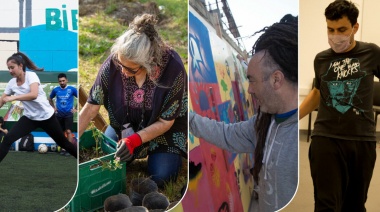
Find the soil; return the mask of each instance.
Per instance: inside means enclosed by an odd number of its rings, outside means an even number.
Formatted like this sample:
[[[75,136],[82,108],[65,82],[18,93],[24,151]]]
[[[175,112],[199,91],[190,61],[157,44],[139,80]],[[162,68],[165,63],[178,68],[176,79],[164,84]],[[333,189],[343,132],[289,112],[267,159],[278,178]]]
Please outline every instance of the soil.
[[[157,24],[161,25],[165,23],[167,18],[161,14],[159,9],[156,3],[154,2],[141,3],[135,0],[113,0],[109,1],[99,0],[79,0],[79,16],[88,16],[95,13],[99,11],[103,11],[112,6],[116,5],[117,9],[113,11],[110,15],[120,23],[124,25],[128,25],[133,19],[136,15],[144,13],[148,13],[156,15],[158,17],[159,23]]]
[[[141,3],[136,0],[111,0],[107,1],[101,0],[79,0],[79,16],[90,16],[100,11],[105,11],[111,7],[117,8],[107,15],[117,20],[120,23],[127,26],[133,19],[136,15],[144,13],[150,13],[156,15],[158,18],[158,24],[161,28],[166,24],[170,24],[170,18],[160,13],[158,6],[155,2]],[[181,199],[187,184],[188,160],[183,158],[182,168],[178,176],[177,185],[174,186],[174,190],[169,191],[162,189],[158,191],[164,194],[170,192],[173,197],[169,199],[171,203],[175,203]],[[127,165],[127,196],[130,192],[130,187],[132,179],[139,177],[147,177],[147,159],[138,159]],[[91,160],[91,158],[96,158],[94,151],[90,150],[80,150],[80,163]],[[184,63],[188,62],[184,59]],[[100,158],[103,155],[99,155]]]

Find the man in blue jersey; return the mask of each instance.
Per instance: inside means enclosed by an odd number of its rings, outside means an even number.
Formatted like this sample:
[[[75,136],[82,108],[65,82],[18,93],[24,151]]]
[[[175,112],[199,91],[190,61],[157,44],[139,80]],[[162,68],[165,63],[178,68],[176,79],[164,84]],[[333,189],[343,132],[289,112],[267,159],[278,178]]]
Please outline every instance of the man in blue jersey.
[[[58,86],[53,89],[50,95],[49,101],[52,106],[55,110],[57,118],[69,141],[73,143],[73,138],[71,130],[73,123],[73,114],[77,112],[76,104],[74,108],[74,95],[76,98],[78,93],[76,88],[72,86],[67,85],[68,82],[66,74],[60,73],[58,76],[59,88]],[[56,104],[54,104],[53,99],[56,98]]]

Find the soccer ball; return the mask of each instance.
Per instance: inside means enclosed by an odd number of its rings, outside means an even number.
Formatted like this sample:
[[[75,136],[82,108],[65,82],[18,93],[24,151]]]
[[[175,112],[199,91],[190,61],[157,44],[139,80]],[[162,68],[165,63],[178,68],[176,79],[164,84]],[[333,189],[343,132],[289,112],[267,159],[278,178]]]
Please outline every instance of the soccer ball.
[[[44,154],[42,153],[46,153],[48,150],[48,148],[46,144],[40,144],[38,147],[38,152]]]
[[[51,151],[55,152],[56,150],[57,152],[57,148],[56,145],[51,145],[50,147]]]

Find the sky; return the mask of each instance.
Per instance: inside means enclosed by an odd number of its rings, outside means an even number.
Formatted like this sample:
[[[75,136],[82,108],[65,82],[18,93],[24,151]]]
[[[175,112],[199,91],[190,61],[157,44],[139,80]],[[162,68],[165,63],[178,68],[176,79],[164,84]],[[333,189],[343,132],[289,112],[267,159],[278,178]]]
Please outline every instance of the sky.
[[[248,37],[256,32],[267,26],[269,26],[278,21],[285,15],[289,13],[297,17],[299,14],[298,0],[227,0],[229,6],[235,21],[235,22],[238,27],[241,37],[247,37],[242,39],[247,52],[251,50],[253,45],[260,34],[252,37]],[[215,0],[206,0],[206,4],[208,5],[208,3],[213,4],[212,7],[216,7],[215,4]],[[220,9],[223,3],[219,3],[219,7]]]
[[[48,8],[60,11],[60,18],[63,22],[63,15],[65,10],[67,17],[68,29],[71,31],[78,31],[73,29],[72,19],[71,17],[72,11],[78,9],[78,0],[55,0],[51,1],[45,0],[32,0],[32,26],[44,24],[47,22],[46,15],[46,9]],[[7,40],[19,40],[19,33],[1,33],[4,28],[19,28],[19,1],[15,0],[0,0],[0,39]],[[8,70],[5,62],[7,58],[17,50],[16,42],[0,42],[0,70]],[[27,3],[24,1],[24,5]],[[25,12],[23,17],[25,18]],[[26,6],[23,8],[26,9]]]
[[[52,8],[60,10],[60,18],[62,19],[64,9],[66,13],[69,24],[71,20],[71,10],[78,10],[78,1],[66,0],[56,0],[52,1],[42,0],[32,0],[32,8],[33,12],[32,17],[32,25],[46,24],[46,8]],[[0,27],[19,27],[19,1],[14,0],[8,1],[10,0],[0,0]],[[70,25],[68,30],[72,30],[72,26]],[[26,1],[24,1],[24,6],[25,4]],[[24,9],[26,9],[25,5]]]

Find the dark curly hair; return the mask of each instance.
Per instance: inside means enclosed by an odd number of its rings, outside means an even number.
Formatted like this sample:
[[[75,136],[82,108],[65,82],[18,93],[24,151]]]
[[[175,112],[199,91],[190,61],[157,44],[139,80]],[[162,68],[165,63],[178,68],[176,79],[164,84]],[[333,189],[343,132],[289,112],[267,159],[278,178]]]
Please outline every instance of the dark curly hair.
[[[328,5],[328,6],[325,10],[325,15],[326,19],[335,21],[340,19],[344,16],[348,16],[347,17],[350,21],[351,25],[353,25],[357,23],[357,19],[359,14],[359,11],[357,7],[351,1],[341,0],[336,0]]]

